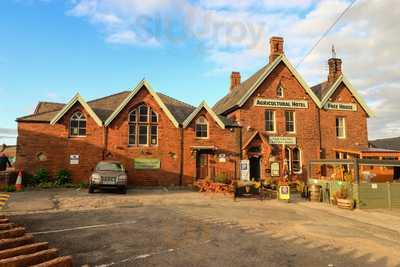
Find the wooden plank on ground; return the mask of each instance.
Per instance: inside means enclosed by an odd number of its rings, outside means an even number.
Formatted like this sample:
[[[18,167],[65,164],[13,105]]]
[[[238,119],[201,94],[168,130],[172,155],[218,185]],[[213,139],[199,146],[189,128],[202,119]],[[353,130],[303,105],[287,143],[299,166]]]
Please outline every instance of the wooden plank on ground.
[[[58,257],[58,250],[56,249],[50,249],[42,251],[31,254],[26,255],[22,255],[6,259],[0,260],[0,266],[5,267],[23,267],[35,265],[51,260],[57,257]]]
[[[47,250],[49,247],[47,242],[42,242],[40,243],[35,243],[21,246],[4,250],[0,251],[0,260],[18,256],[22,255],[35,253],[43,250]]]
[[[17,226],[13,223],[3,223],[1,224],[0,225],[0,230],[5,230],[14,228]]]
[[[2,250],[16,247],[28,244],[33,243],[33,235],[29,234],[26,234],[26,235],[19,237],[15,238],[3,239],[0,240],[0,250]]]
[[[22,236],[26,233],[25,228],[21,227],[19,227],[15,228],[6,230],[1,230],[0,233],[0,239],[2,239],[13,238]]]
[[[73,266],[72,261],[72,257],[70,256],[66,256],[62,257],[59,257],[52,260],[41,263],[37,265],[31,266],[32,267],[71,267]]]

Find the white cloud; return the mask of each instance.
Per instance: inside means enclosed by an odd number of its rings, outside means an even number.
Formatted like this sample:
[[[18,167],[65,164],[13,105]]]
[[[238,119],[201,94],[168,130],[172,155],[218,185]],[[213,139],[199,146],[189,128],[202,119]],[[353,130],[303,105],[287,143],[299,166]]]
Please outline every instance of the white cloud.
[[[178,39],[182,44],[194,38],[198,40],[205,54],[205,58],[216,67],[209,73],[228,72],[233,69],[245,71],[254,70],[267,62],[269,36],[278,35],[285,37],[286,53],[291,61],[296,64],[349,4],[351,0],[288,0],[284,1],[266,0],[259,1],[253,0],[195,0],[191,1],[177,0],[75,0],[76,2],[69,14],[89,19],[90,23],[102,26],[106,41],[114,44],[151,45],[178,42],[171,34],[178,26],[182,27],[184,32]],[[400,64],[397,59],[400,52],[400,26],[399,28],[400,9],[396,0],[359,0],[312,53],[301,65],[299,70],[311,84],[325,80],[327,73],[327,60],[330,56],[331,44],[335,45],[338,56],[343,59],[343,68],[346,75],[365,98],[376,113],[376,117],[371,119],[369,126],[371,138],[400,135],[400,118],[397,113],[400,100]]]

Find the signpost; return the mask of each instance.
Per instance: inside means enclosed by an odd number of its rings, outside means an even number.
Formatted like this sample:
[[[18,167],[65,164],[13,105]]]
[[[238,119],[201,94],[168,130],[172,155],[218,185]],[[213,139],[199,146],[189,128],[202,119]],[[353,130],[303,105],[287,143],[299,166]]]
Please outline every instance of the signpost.
[[[287,185],[282,185],[284,186],[279,186],[279,190],[278,195],[279,200],[283,200],[288,201],[290,200],[290,187]]]
[[[132,161],[134,161],[134,168],[138,170],[153,170],[160,169],[160,159],[156,158],[136,158]]]
[[[290,108],[303,109],[307,109],[308,107],[308,101],[302,100],[284,100],[270,99],[256,98],[254,104],[256,106],[272,108]]]

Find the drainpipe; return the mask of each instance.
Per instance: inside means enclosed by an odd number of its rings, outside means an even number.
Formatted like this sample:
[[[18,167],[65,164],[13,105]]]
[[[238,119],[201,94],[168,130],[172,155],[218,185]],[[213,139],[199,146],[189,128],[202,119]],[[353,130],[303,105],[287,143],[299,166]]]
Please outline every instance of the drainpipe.
[[[102,159],[105,160],[105,158],[108,146],[108,127],[104,126],[103,127],[103,154]]]
[[[179,184],[181,187],[183,183],[183,179],[184,163],[184,130],[183,126],[180,126],[180,138],[181,142],[180,143],[180,171],[179,180]]]

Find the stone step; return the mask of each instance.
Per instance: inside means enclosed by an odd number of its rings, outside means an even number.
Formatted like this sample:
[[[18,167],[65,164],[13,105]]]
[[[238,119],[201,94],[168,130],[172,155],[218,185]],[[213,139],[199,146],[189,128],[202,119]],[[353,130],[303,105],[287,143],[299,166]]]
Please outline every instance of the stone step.
[[[13,238],[22,236],[26,233],[25,228],[21,227],[16,227],[16,228],[5,230],[1,230],[0,233],[0,239],[2,239]]]

